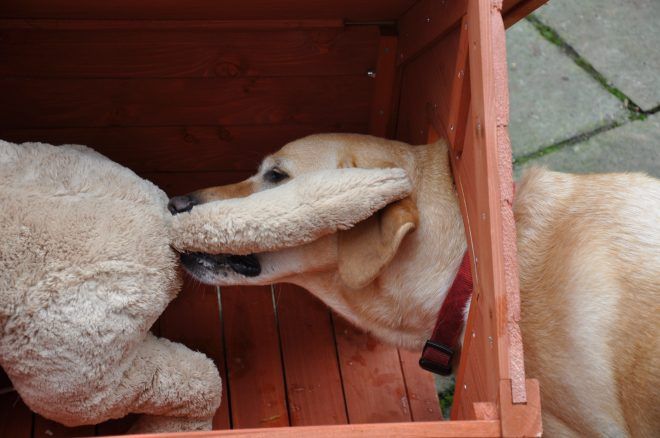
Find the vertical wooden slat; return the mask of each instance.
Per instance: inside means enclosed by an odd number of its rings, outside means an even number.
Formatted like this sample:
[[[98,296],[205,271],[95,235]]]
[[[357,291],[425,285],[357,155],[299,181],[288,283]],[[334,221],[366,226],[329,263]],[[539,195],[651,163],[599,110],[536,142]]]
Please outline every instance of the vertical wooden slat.
[[[232,423],[234,428],[252,428],[288,426],[289,423],[278,334],[273,305],[271,287],[228,287],[221,290],[221,299],[225,332],[229,391],[231,395],[231,407]]]
[[[422,351],[411,351],[399,349],[399,354],[406,387],[407,395],[410,407],[412,421],[438,421],[443,419],[438,396],[435,385],[435,380],[433,374],[421,368],[418,363]]]
[[[397,36],[381,36],[378,51],[377,67],[375,71],[376,76],[371,108],[369,131],[373,136],[386,137],[389,131],[389,127],[392,122],[393,97],[396,74],[396,56]]]
[[[5,437],[28,438],[31,436],[32,428],[33,415],[21,399],[17,392],[10,390],[12,384],[4,372],[0,367],[0,390],[8,391],[0,395],[0,437]]]
[[[458,374],[452,419],[474,419],[474,402],[494,403],[499,406],[501,418],[508,415],[521,415],[538,420],[528,423],[510,422],[508,432],[527,436],[539,434],[541,426],[538,404],[531,403],[523,407],[527,399],[520,334],[517,323],[519,318],[519,304],[515,230],[512,211],[513,189],[510,145],[507,132],[508,108],[506,52],[500,0],[468,0],[467,20],[469,41],[470,89],[470,107],[462,156],[451,155],[455,181],[459,195],[472,262],[475,284]],[[530,400],[537,400],[538,385],[530,381],[528,387],[535,391]],[[518,425],[526,429],[515,429]]]
[[[173,341],[182,343],[193,350],[202,352],[212,359],[219,370],[222,380],[222,402],[213,419],[213,429],[226,429],[230,428],[227,389],[223,341],[223,334],[218,297],[217,288],[199,283],[186,276],[182,290],[177,297],[170,304],[160,318],[160,335]]]
[[[349,423],[358,423],[398,422],[411,420],[410,408],[406,393],[398,352],[395,347],[385,346],[369,335],[356,328],[341,318],[334,316],[336,338],[348,413]]]
[[[287,284],[274,286],[284,367],[285,371],[291,426],[302,426],[347,423],[346,409],[334,339],[331,315],[327,307],[302,288]]]

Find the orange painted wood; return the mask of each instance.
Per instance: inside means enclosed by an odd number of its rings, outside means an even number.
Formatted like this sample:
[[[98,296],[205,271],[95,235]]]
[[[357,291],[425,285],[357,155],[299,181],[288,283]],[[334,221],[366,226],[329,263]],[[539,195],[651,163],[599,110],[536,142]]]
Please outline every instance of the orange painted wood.
[[[268,19],[332,19],[341,18],[351,20],[394,20],[407,10],[416,0],[331,0],[224,0],[220,2],[213,0],[190,0],[183,3],[176,0],[144,0],[137,2],[130,0],[117,0],[110,4],[99,2],[92,3],[79,0],[4,0],[0,5],[0,18],[110,19],[233,20]]]
[[[447,127],[450,109],[450,100],[460,33],[460,29],[457,25],[452,31],[445,36],[432,47],[410,63],[406,64],[403,74],[400,103],[398,113],[397,138],[403,141],[413,144],[425,144],[427,139],[427,129],[432,120],[436,120],[435,124]]]
[[[222,322],[220,318],[220,312],[217,287],[204,285],[185,274],[183,286],[177,297],[173,300],[160,317],[160,335],[175,342],[180,342],[195,351],[201,352],[213,360],[220,373],[222,381],[222,402],[213,419],[213,429],[230,429],[229,402],[227,387],[227,373],[225,367],[224,343]]]
[[[512,385],[510,381],[504,380],[500,381],[500,404],[502,411],[501,416],[502,436],[509,437],[515,436],[536,437],[542,436],[542,426],[541,409],[540,388],[538,380],[534,379],[526,379],[525,383],[526,387],[526,403],[514,403],[512,396]]]
[[[399,353],[411,414],[412,421],[439,421],[443,419],[435,384],[435,379],[432,373],[424,370],[419,366],[419,360],[421,355],[421,351],[411,351],[399,349]]]
[[[356,424],[332,426],[318,426],[290,428],[256,429],[189,433],[185,434],[175,433],[148,435],[133,435],[133,438],[176,438],[184,436],[194,438],[235,437],[274,438],[285,437],[301,437],[336,438],[343,437],[394,438],[473,438],[478,437],[483,438],[500,437],[500,422],[496,420],[489,421],[471,421],[400,423],[378,424]]]
[[[331,29],[316,29],[312,31],[289,30],[266,32],[235,31],[179,28],[163,29],[127,28],[123,26],[135,26],[135,22],[118,22],[115,28],[107,29],[104,21],[93,27],[81,29],[38,29],[39,21],[35,21],[33,26],[17,29],[5,29],[0,21],[0,77],[80,78],[176,78],[247,77],[365,75],[368,69],[375,67],[379,36],[378,27],[366,26]]]
[[[168,172],[255,171],[263,158],[289,142],[307,135],[320,132],[346,132],[367,133],[367,126],[358,124],[347,125],[327,123],[310,125],[230,126],[128,127],[92,128],[56,128],[46,129],[32,128],[22,129],[0,128],[0,138],[14,142],[37,141],[55,144],[84,144],[139,173],[152,172]]]
[[[378,57],[377,66],[375,70],[376,76],[370,114],[369,131],[370,134],[381,137],[387,137],[392,121],[393,99],[396,75],[396,58],[397,36],[381,36],[378,48]]]
[[[333,326],[330,311],[327,307],[302,288],[288,284],[274,285],[274,294],[277,311],[283,361],[286,378],[287,397],[291,426],[302,426],[332,424],[344,424],[348,422],[340,372],[334,340]]]
[[[460,19],[466,14],[466,1],[454,1],[420,0],[399,19],[399,32],[400,38],[397,62],[404,63],[413,59],[443,36],[459,23]]]
[[[289,425],[279,339],[270,287],[229,287],[221,289],[221,298],[225,335],[228,376],[228,384],[231,403],[232,426],[236,429],[285,426]]]
[[[0,127],[63,127],[122,126],[241,125],[276,125],[288,123],[367,123],[373,85],[373,81],[364,74],[360,76],[258,78],[240,79],[215,78],[179,79],[52,79],[0,78],[0,93],[3,97],[3,104],[0,108]]]
[[[33,438],[61,438],[84,437],[95,436],[95,426],[83,426],[70,428],[45,418],[37,414],[34,414],[34,425]]]
[[[130,30],[138,29],[143,30],[199,30],[232,31],[238,30],[267,31],[329,29],[344,27],[344,21],[340,19],[272,19],[220,20],[206,19],[184,20],[169,19],[165,20],[159,20],[85,19],[10,18],[0,18],[0,28],[11,30],[115,30],[119,29]]]
[[[5,372],[0,367],[0,388],[4,393],[0,394],[0,436],[4,437],[31,438],[33,415],[21,399],[17,392],[13,391],[9,391],[12,386],[12,384]]]
[[[452,156],[455,180],[462,204],[468,243],[472,257],[475,287],[457,379],[455,397],[457,409],[452,410],[452,419],[470,418],[474,413],[472,407],[475,402],[497,402],[501,400],[501,381],[511,385],[513,403],[525,403],[526,397],[522,345],[518,325],[519,311],[518,281],[516,260],[515,229],[512,210],[513,188],[510,145],[507,133],[508,117],[508,100],[506,76],[506,57],[503,22],[499,11],[490,0],[474,0],[468,3],[468,23],[470,47],[471,103],[463,155],[459,158]],[[505,416],[508,406],[500,405],[500,415]]]
[[[440,131],[444,130],[446,137],[451,148],[453,156],[459,156],[462,152],[467,120],[467,114],[470,98],[470,90],[468,56],[468,24],[465,16],[461,21],[459,39],[450,97],[450,104],[447,124],[444,126],[439,118],[432,118],[436,130]]]
[[[162,189],[170,196],[183,195],[202,188],[228,184],[241,181],[251,174],[247,172],[183,172],[153,173],[149,172],[147,173],[141,173],[140,176],[151,181]]]
[[[342,318],[335,316],[334,319],[337,348],[340,362],[349,423],[381,423],[411,421],[411,415],[398,353],[396,348],[384,345],[369,335],[356,328]]]
[[[96,425],[96,436],[126,435],[130,428],[138,418],[138,415],[132,414],[123,418],[114,420],[107,421],[103,423]]]
[[[508,28],[531,13],[539,7],[546,3],[549,0],[504,0],[502,8],[505,27]]]

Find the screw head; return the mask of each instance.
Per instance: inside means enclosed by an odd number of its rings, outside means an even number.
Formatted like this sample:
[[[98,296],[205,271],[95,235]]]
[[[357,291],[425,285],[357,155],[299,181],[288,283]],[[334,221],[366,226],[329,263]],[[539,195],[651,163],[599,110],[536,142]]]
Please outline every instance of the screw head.
[[[375,70],[371,69],[367,71],[367,76],[371,78],[376,78],[377,75]]]

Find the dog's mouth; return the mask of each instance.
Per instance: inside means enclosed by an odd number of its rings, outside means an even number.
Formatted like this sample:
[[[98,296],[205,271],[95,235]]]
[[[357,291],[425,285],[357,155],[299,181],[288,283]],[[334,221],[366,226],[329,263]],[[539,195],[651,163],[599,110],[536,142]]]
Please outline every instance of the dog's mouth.
[[[180,253],[180,259],[185,269],[192,274],[195,275],[206,272],[210,272],[214,274],[225,272],[229,269],[241,275],[248,277],[255,277],[261,274],[261,265],[255,254],[245,255],[211,254],[195,252],[196,253]]]

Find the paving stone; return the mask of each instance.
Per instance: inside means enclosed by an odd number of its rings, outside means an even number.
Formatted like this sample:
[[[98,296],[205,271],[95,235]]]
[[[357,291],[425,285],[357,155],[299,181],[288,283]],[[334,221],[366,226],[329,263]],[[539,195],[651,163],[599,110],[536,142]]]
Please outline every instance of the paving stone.
[[[588,61],[616,87],[644,110],[649,110],[660,105],[660,0],[551,0],[547,5],[540,8],[537,13],[538,18],[553,29],[584,58]]]
[[[641,171],[656,177],[660,178],[660,112],[642,121],[635,121],[594,136],[587,141],[563,148],[534,160],[527,162],[522,166],[516,168],[516,175],[521,174],[521,169],[533,165],[541,165],[553,170],[577,173],[620,172]]]
[[[607,124],[615,120],[624,120],[627,116],[627,112],[621,102],[578,66],[556,46],[543,38],[532,24],[522,20],[507,31],[507,54],[509,69],[510,109],[510,123],[509,130],[512,142],[513,154],[517,157]]]

